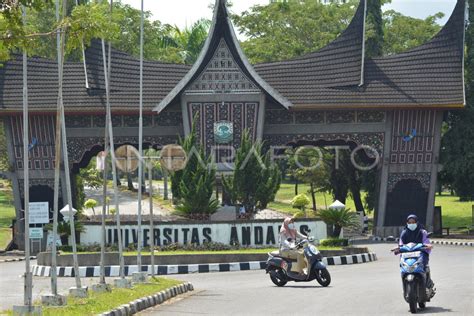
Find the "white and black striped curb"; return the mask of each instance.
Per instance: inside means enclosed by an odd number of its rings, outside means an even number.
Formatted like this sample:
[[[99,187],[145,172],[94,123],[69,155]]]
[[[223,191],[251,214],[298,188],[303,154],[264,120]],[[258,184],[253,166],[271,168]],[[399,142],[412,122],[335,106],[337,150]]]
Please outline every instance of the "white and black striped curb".
[[[458,241],[432,240],[431,243],[434,244],[443,245],[462,246],[474,247],[474,242],[468,241],[470,242]]]
[[[9,262],[14,262],[25,261],[26,259],[25,257],[21,257],[21,258],[2,259],[0,259],[0,263]],[[37,257],[36,256],[32,256],[31,255],[30,260],[36,260]]]
[[[474,242],[470,241],[460,241],[440,240],[431,240],[431,244],[442,245],[461,246],[474,247]],[[399,238],[387,238],[377,237],[373,237],[370,239],[374,241],[391,242],[399,242]]]
[[[386,238],[382,237],[372,237],[369,239],[373,241],[390,242],[399,242],[399,238],[387,237],[389,238],[385,237]]]
[[[122,305],[114,310],[108,311],[98,315],[105,316],[119,316],[132,315],[144,310],[155,306],[161,304],[170,299],[177,296],[194,290],[193,284],[189,283],[184,283],[162,291],[153,295],[141,298],[133,301],[127,304]]]
[[[211,264],[170,265],[161,265],[155,266],[155,275],[161,275],[186,274],[198,273],[221,272],[238,271],[261,270],[266,268],[266,261],[255,261],[253,262],[246,262]],[[323,262],[327,265],[341,265],[356,264],[377,261],[376,253],[366,253],[361,254],[323,258]],[[79,277],[96,277],[100,276],[100,266],[89,266],[87,267],[79,267]],[[51,267],[34,265],[32,271],[34,276],[47,277],[51,275]],[[75,277],[74,267],[57,267],[57,275],[60,277]],[[115,277],[119,276],[119,266],[105,266],[105,277]],[[131,276],[134,272],[138,272],[138,266],[134,265],[128,265],[124,267],[124,276]],[[151,275],[151,265],[143,265],[141,270]]]

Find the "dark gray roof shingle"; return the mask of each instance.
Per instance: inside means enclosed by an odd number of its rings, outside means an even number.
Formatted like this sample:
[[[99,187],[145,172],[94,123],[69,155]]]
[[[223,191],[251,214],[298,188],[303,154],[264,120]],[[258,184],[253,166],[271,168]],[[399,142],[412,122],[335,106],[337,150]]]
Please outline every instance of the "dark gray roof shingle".
[[[363,87],[357,87],[357,78],[359,67],[356,56],[356,51],[338,43],[349,41],[344,39],[349,33],[343,33],[340,38],[318,52],[289,61],[275,63],[256,65],[255,69],[265,80],[293,103],[296,108],[321,107],[340,107],[361,106],[374,107],[421,106],[462,107],[464,103],[463,84],[463,51],[464,45],[463,36],[465,24],[465,0],[459,0],[449,20],[440,32],[427,43],[404,53],[373,59],[367,59],[365,63],[364,82]],[[352,24],[357,23],[357,13]],[[353,35],[348,37],[355,40]],[[353,57],[349,57],[351,51]]]

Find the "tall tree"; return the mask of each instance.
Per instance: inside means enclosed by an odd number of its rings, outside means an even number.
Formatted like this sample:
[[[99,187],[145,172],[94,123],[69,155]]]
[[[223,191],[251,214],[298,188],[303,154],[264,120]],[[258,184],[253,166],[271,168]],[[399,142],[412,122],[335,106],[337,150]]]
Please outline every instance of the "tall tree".
[[[251,62],[256,63],[287,59],[317,50],[336,38],[349,24],[354,13],[358,1],[352,0],[345,4],[331,4],[325,5],[315,1],[298,1],[278,2],[263,6],[257,5],[239,15],[233,15],[232,18],[240,33],[248,39],[242,43],[242,47]]]
[[[265,208],[269,202],[273,201],[280,186],[281,176],[280,170],[275,164],[270,161],[269,156],[264,154],[262,150],[262,142],[253,142],[247,129],[242,136],[241,143],[236,153],[234,172],[233,176],[227,177],[223,177],[223,185],[226,192],[231,196],[232,202],[243,204],[248,211],[253,211],[256,207]]]
[[[383,54],[384,39],[384,35],[382,15],[382,2],[387,2],[389,1],[377,0],[367,0],[367,6],[366,29],[366,57],[377,57]]]
[[[441,161],[444,167],[443,172],[453,180],[452,186],[461,200],[474,200],[474,101],[474,26],[472,22],[466,31],[465,70],[466,96],[467,105],[465,109],[460,111],[451,112],[448,117],[447,124],[449,129],[444,136],[442,140]],[[474,6],[470,6],[469,11],[469,15],[472,19],[474,15]]]
[[[30,55],[36,55],[44,57],[53,58],[56,47],[54,40],[58,28],[64,29],[69,34],[66,48],[69,53],[76,51],[81,45],[83,38],[87,43],[93,38],[103,38],[108,40],[112,40],[118,36],[118,24],[109,21],[108,7],[106,3],[101,3],[91,2],[73,7],[72,5],[67,7],[73,8],[66,17],[58,23],[55,22],[55,11],[53,1],[49,0],[45,1],[37,0],[20,0],[18,1],[10,1],[6,4],[2,4],[2,8],[0,18],[0,60],[7,60],[11,52],[20,49],[26,49]],[[21,9],[23,5],[27,8],[28,21],[25,25],[21,18]],[[68,0],[72,4],[73,0]]]
[[[179,178],[175,177],[172,183],[178,187],[179,196],[178,205],[178,209],[187,214],[206,213],[210,214],[216,212],[218,205],[218,200],[213,197],[213,193],[215,186],[216,171],[215,167],[211,162],[211,158],[207,157],[201,145],[198,145],[195,134],[195,129],[193,128],[191,134],[187,136],[183,142],[183,148],[187,151],[188,159],[185,168],[179,173]]]
[[[175,58],[176,62],[188,64],[193,64],[197,59],[202,49],[207,38],[211,22],[206,19],[200,19],[191,26],[182,30],[176,26],[167,26],[167,35],[164,35],[161,39],[161,46],[169,51],[169,57]]]
[[[310,193],[312,202],[312,208],[315,212],[317,210],[316,197],[316,193],[320,191],[324,191],[329,187],[328,180],[329,174],[327,161],[325,161],[322,151],[312,147],[305,148],[301,148],[297,150],[295,156],[292,160],[298,164],[295,175],[298,180],[304,183],[309,183],[310,187],[307,193]]]
[[[424,19],[419,19],[407,16],[393,10],[384,11],[383,17],[384,37],[384,42],[383,51],[385,55],[397,54],[427,42],[442,28],[437,22],[445,15],[440,12],[428,17]]]
[[[257,189],[256,193],[257,207],[260,209],[266,209],[270,202],[274,201],[277,192],[280,186],[282,177],[280,169],[278,165],[271,162],[270,153],[268,153],[262,158],[264,158],[263,162],[266,167],[261,171],[261,182]]]

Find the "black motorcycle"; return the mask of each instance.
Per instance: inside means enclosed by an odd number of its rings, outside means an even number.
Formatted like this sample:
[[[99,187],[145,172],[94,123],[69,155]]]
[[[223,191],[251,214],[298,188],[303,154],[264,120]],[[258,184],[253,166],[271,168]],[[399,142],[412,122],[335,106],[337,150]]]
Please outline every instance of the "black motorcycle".
[[[322,260],[323,258],[317,247],[313,243],[315,238],[311,238],[302,240],[295,245],[299,249],[303,248],[304,255],[308,263],[307,272],[303,275],[298,274],[291,271],[292,264],[295,264],[296,261],[288,258],[282,257],[278,251],[270,252],[267,261],[266,272],[270,274],[270,278],[274,284],[280,287],[284,286],[288,281],[301,282],[309,282],[316,279],[319,284],[324,287],[330,286],[331,278],[330,274]]]

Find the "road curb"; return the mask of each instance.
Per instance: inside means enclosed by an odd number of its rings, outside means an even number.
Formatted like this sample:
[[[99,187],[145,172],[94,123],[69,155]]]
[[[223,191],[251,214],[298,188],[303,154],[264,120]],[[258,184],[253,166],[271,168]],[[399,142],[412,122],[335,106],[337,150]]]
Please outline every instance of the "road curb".
[[[188,283],[183,283],[162,291],[150,296],[143,297],[135,300],[127,304],[122,305],[116,309],[108,311],[98,315],[105,316],[113,316],[132,315],[144,310],[161,304],[179,295],[187,293],[188,291],[192,291],[195,289],[191,283],[187,282]]]
[[[24,257],[20,257],[22,258],[6,259],[0,259],[0,263],[10,262],[14,262],[25,261],[26,258]],[[36,256],[32,256],[31,255],[30,260],[36,260],[37,258]]]
[[[266,261],[256,261],[252,262],[245,262],[206,264],[174,265],[159,265],[155,266],[155,275],[161,275],[186,274],[200,273],[221,272],[259,270],[265,269],[266,265]],[[323,262],[328,266],[339,265],[345,265],[365,263],[376,261],[377,257],[375,253],[365,253],[363,254],[349,255],[323,258]],[[88,266],[86,267],[79,267],[79,273],[80,277],[96,277],[100,276],[100,266]],[[47,277],[51,275],[51,267],[34,265],[32,271],[34,276]],[[74,277],[74,267],[57,267],[57,275],[60,277]],[[119,276],[119,266],[105,266],[105,277],[114,277]],[[124,267],[124,275],[131,276],[134,272],[138,272],[138,266],[134,265],[128,265]],[[142,272],[151,273],[151,265],[142,265]]]
[[[431,244],[438,245],[460,246],[474,247],[474,242],[453,241],[445,240],[431,240]],[[400,238],[392,238],[372,237],[371,239],[372,241],[391,242],[398,242]]]

